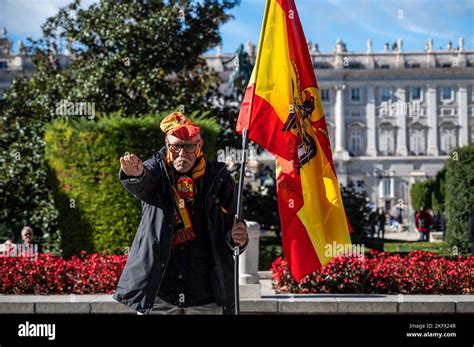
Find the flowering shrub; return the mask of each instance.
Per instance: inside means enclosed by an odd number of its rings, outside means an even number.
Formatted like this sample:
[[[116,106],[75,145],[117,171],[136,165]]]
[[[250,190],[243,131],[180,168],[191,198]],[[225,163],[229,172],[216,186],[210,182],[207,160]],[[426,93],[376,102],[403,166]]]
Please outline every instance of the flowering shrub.
[[[278,293],[366,293],[391,294],[395,293],[410,294],[474,294],[474,256],[469,256],[464,259],[460,256],[453,260],[448,260],[431,252],[415,251],[402,258],[399,254],[392,254],[384,252],[371,251],[370,256],[360,257],[337,257],[331,260],[327,265],[298,281],[291,276],[287,260],[281,257],[277,258],[273,263],[271,268],[274,287]]]
[[[87,255],[84,250],[79,257],[74,256],[68,260],[46,254],[38,254],[36,259],[25,257],[0,257],[0,294],[85,294],[104,293],[111,294],[115,289],[127,259],[127,255],[103,255],[97,254]]]

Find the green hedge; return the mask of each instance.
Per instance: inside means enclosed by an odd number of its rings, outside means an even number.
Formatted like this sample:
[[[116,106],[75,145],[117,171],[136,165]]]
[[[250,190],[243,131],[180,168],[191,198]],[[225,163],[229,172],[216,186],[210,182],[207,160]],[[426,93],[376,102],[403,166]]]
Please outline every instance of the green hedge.
[[[410,191],[412,206],[415,211],[418,211],[423,205],[427,208],[432,208],[432,196],[434,183],[435,181],[431,178],[424,181],[414,183]]]
[[[450,247],[456,247],[460,253],[468,253],[470,250],[467,232],[468,218],[474,207],[474,143],[468,146],[459,148],[452,152],[446,164],[445,209],[446,207],[446,241]]]
[[[50,183],[53,187],[55,204],[59,212],[58,226],[61,234],[63,255],[67,257],[78,254],[82,249],[91,252],[106,252],[116,254],[123,254],[131,244],[141,215],[140,201],[124,190],[118,179],[119,158],[127,152],[132,152],[145,161],[164,145],[164,136],[159,127],[160,122],[169,112],[156,115],[149,115],[138,118],[124,118],[120,112],[105,116],[98,116],[94,122],[83,117],[79,120],[59,119],[54,121],[46,127],[45,139],[46,143],[46,158],[51,169]],[[204,150],[209,159],[216,159],[216,140],[219,129],[217,122],[207,114],[199,114],[195,112],[189,116],[200,125],[205,144]]]

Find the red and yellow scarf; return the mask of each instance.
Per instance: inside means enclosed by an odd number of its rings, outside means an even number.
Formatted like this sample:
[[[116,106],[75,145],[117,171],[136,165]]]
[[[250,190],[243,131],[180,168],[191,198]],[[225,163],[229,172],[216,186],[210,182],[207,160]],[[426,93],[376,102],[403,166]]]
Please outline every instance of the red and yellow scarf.
[[[193,229],[192,220],[185,202],[190,202],[192,203],[198,192],[198,187],[202,186],[201,180],[205,174],[206,164],[205,157],[200,148],[198,150],[196,162],[193,167],[190,174],[192,177],[180,175],[172,169],[173,184],[172,189],[175,207],[174,220],[175,218],[174,225],[175,225],[172,239],[172,248],[179,244],[194,240],[196,237],[195,233]],[[170,167],[173,167],[169,151],[167,151],[166,162]]]

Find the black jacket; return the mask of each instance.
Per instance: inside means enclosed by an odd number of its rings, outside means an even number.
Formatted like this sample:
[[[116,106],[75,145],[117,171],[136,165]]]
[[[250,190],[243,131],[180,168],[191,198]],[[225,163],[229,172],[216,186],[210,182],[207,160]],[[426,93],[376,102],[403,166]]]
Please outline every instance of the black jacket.
[[[135,310],[145,314],[150,314],[161,283],[170,255],[173,226],[174,206],[171,193],[171,184],[169,168],[165,165],[164,156],[166,149],[163,148],[150,159],[144,162],[144,174],[139,177],[128,177],[120,170],[119,176],[124,188],[142,201],[142,217],[128,256],[126,264],[113,297],[117,301]],[[224,314],[232,314],[234,307],[234,284],[233,272],[234,262],[230,232],[233,225],[236,212],[236,193],[234,181],[223,163],[206,161],[206,167],[204,188],[205,198],[204,204],[213,257],[211,279],[213,292],[217,305],[222,306]],[[248,239],[246,244],[239,251],[243,252],[248,243]]]
[[[471,243],[474,243],[474,213],[471,213],[468,220],[468,238]]]

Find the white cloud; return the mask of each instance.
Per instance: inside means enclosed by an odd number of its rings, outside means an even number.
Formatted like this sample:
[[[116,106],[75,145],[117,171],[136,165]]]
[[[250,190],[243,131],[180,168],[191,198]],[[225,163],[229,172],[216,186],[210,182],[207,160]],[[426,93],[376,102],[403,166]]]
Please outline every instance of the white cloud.
[[[9,33],[17,36],[28,37],[37,37],[41,35],[41,26],[47,18],[56,14],[60,8],[65,6],[71,2],[70,0],[0,0],[0,27],[6,27]],[[95,2],[97,2],[92,0],[82,1],[82,6],[86,7]]]
[[[398,28],[409,33],[425,36],[427,38],[440,38],[450,40],[456,39],[458,36],[462,36],[459,32],[449,29],[457,17],[473,11],[474,7],[474,2],[470,0],[455,1],[453,0],[433,0],[429,1],[415,0],[397,0],[396,2],[392,1],[378,1],[373,3],[384,12],[394,17],[401,14],[403,18],[396,21]]]

